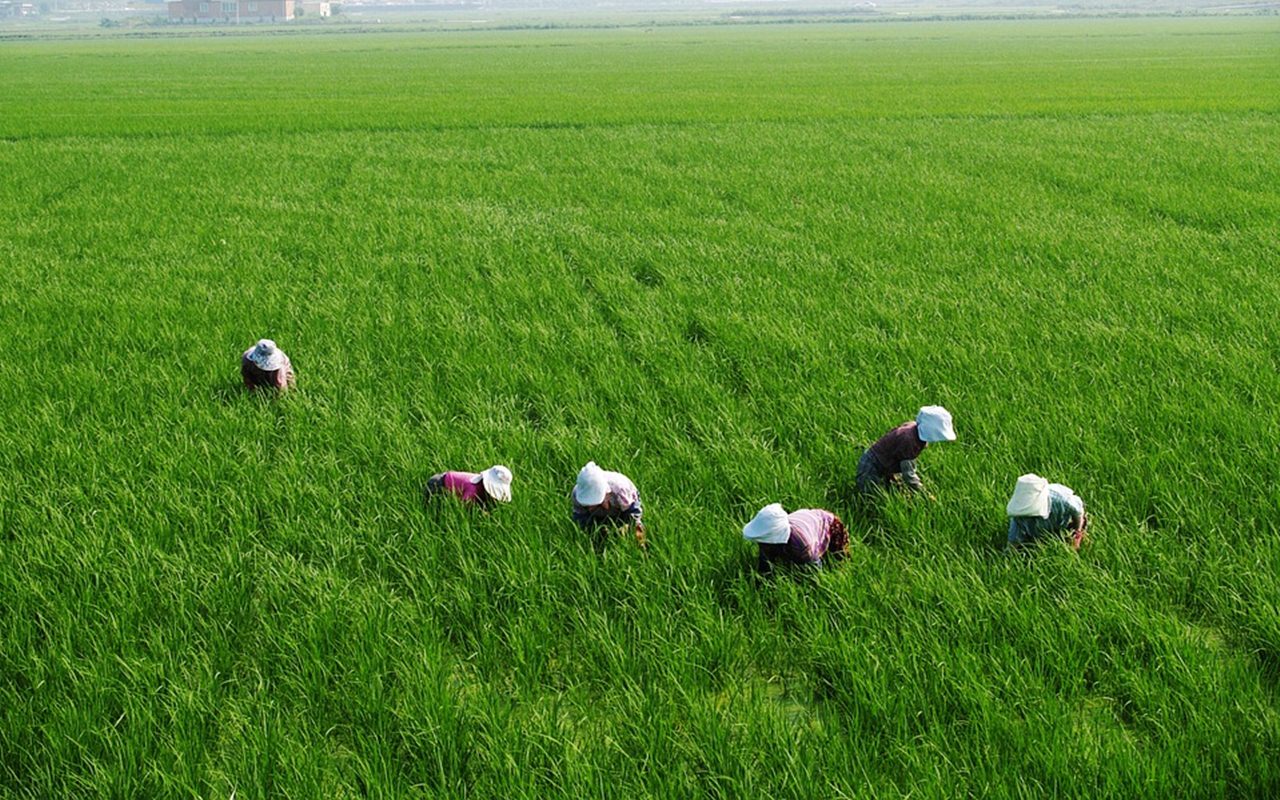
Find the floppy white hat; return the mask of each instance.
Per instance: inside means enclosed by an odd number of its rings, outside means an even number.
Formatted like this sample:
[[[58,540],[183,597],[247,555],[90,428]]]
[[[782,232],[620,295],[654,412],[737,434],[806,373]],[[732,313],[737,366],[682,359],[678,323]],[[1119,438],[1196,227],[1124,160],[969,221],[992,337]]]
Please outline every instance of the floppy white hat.
[[[481,473],[472,480],[473,483],[482,483],[486,493],[492,498],[501,502],[511,502],[511,489],[512,473],[507,467],[500,465],[495,465]]]
[[[762,508],[752,520],[743,527],[743,538],[760,543],[778,544],[787,542],[790,535],[790,525],[787,513],[780,503],[773,503]]]
[[[593,506],[602,503],[609,490],[608,480],[605,472],[592,461],[583,467],[579,472],[573,494],[575,499],[584,506]]]
[[[1015,489],[1006,507],[1007,515],[1015,517],[1034,517],[1047,518],[1049,514],[1050,497],[1049,486],[1047,480],[1035,474],[1026,474],[1019,477],[1016,482]]]
[[[921,440],[927,442],[955,441],[956,437],[952,423],[952,415],[942,406],[925,406],[920,409],[916,418],[917,426],[917,431]]]
[[[251,362],[264,371],[275,371],[284,367],[286,360],[285,354],[278,349],[274,341],[267,339],[260,339],[248,355]]]

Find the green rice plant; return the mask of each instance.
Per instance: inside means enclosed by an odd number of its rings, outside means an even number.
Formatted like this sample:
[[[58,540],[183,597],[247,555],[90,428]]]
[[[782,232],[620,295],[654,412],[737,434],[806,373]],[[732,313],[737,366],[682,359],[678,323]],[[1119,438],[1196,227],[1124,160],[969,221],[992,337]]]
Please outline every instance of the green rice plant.
[[[0,44],[0,310],[0,796],[955,796],[1273,796],[1280,785],[1280,538],[1278,279],[1280,28],[1272,18],[827,25],[19,42]],[[825,572],[758,579],[740,526],[769,501],[838,512],[855,538],[849,559]],[[935,498],[856,499],[853,474],[863,447],[929,402],[953,411],[960,441],[924,451],[921,472]],[[1017,475],[1031,470],[1074,487],[1096,520],[1080,554],[1051,542],[1025,555],[1004,554],[1004,503]],[[573,474],[589,459],[634,477],[644,497],[651,547],[584,536],[568,519]],[[486,515],[421,493],[429,474],[497,463],[515,471],[514,502]],[[293,357],[299,388],[275,399],[239,387],[238,353],[267,335]]]

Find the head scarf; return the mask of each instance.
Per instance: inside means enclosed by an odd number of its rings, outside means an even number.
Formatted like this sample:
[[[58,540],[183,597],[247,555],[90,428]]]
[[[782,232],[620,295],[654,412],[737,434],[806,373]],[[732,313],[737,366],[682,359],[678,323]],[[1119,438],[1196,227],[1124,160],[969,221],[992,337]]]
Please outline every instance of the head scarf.
[[[790,536],[790,522],[786,511],[780,503],[773,503],[762,508],[752,520],[743,527],[743,538],[760,543],[777,544],[786,542]]]
[[[1047,480],[1035,474],[1025,474],[1018,478],[1014,491],[1006,507],[1007,515],[1014,517],[1034,517],[1045,518],[1049,517],[1050,494]]]
[[[916,418],[918,435],[922,441],[931,443],[935,442],[954,441],[956,437],[952,423],[951,414],[944,408],[940,406],[927,406],[920,409]]]
[[[610,490],[606,473],[592,461],[583,467],[579,472],[573,494],[578,503],[584,506],[592,506],[599,505],[605,498]]]

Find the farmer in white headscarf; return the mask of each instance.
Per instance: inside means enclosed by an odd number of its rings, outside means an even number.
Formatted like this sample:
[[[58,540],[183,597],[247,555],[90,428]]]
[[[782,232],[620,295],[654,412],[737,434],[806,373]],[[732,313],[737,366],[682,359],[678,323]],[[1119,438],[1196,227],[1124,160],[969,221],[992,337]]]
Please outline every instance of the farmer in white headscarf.
[[[585,530],[592,530],[607,527],[633,528],[637,542],[643,547],[646,543],[645,530],[642,520],[642,508],[638,490],[633,482],[624,474],[603,470],[592,461],[580,469],[572,495],[572,519]]]
[[[275,342],[269,339],[261,339],[255,345],[244,352],[241,359],[241,372],[245,386],[251,390],[258,388],[272,388],[284,390],[294,385],[295,377],[290,361],[286,354],[276,346]]]
[[[864,452],[858,464],[856,480],[859,491],[863,493],[889,488],[899,474],[903,484],[911,491],[923,490],[923,485],[917,473],[916,459],[929,443],[954,441],[956,437],[950,412],[940,406],[927,406],[920,409],[915,420],[903,423],[881,437]]]
[[[428,479],[426,490],[428,495],[451,493],[464,503],[478,505],[486,509],[499,502],[510,502],[511,494],[512,472],[504,465],[495,465],[480,473],[457,471],[448,471],[434,475]]]
[[[1006,509],[1010,519],[1008,535],[1008,546],[1015,546],[1034,541],[1049,535],[1069,537],[1073,548],[1078,550],[1086,532],[1088,521],[1083,502],[1071,489],[1061,484],[1053,484],[1035,474],[1027,474],[1019,477]]]
[[[761,509],[743,529],[743,537],[759,545],[758,571],[763,574],[770,574],[775,563],[821,567],[824,555],[837,560],[848,554],[849,537],[846,528],[837,515],[823,509],[801,509],[788,514],[780,503],[774,503]]]

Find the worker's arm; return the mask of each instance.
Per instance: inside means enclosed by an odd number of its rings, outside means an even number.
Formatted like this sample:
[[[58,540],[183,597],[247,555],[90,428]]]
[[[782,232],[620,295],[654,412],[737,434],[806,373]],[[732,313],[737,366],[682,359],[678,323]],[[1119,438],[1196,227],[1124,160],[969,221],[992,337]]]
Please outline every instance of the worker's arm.
[[[1081,510],[1074,521],[1076,524],[1072,540],[1073,549],[1078,550],[1085,536],[1088,522],[1087,515]]]
[[[920,491],[924,488],[922,482],[917,473],[916,464],[914,459],[909,459],[901,462],[899,467],[903,482],[906,487],[913,491]]]

